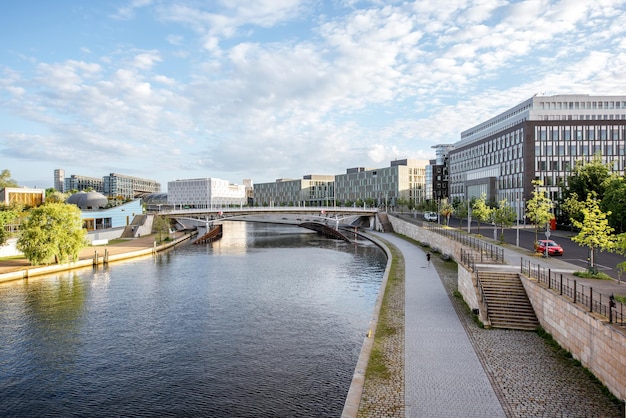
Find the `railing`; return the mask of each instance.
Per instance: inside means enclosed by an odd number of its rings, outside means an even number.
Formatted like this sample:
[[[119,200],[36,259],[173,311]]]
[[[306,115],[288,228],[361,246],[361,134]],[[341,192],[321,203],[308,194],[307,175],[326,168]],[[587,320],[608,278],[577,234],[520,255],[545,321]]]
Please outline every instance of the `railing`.
[[[500,247],[487,242],[454,229],[446,228],[439,225],[434,225],[428,222],[424,222],[422,226],[441,235],[459,242],[463,245],[477,250],[480,254],[480,262],[485,262],[487,258],[498,263],[504,263],[504,249]]]
[[[467,251],[463,248],[461,248],[461,257],[460,262],[464,265],[466,266],[474,272],[476,271],[475,265],[475,261],[472,253],[468,251]]]
[[[614,323],[622,326],[626,326],[626,312],[625,305],[615,300],[613,295],[607,296],[596,291],[590,286],[586,286],[578,283],[576,279],[564,278],[562,273],[553,273],[550,268],[543,267],[537,264],[535,265],[529,261],[525,261],[522,257],[521,262],[521,273],[531,278],[535,278],[540,283],[553,290],[558,291],[559,295],[570,298],[574,303],[578,303],[584,306],[591,312],[599,314],[608,318],[610,323]]]

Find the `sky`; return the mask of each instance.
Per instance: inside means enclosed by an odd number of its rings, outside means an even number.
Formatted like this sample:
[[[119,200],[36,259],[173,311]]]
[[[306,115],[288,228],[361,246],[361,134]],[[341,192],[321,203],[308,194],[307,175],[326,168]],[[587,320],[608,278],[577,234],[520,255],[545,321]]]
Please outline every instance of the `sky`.
[[[537,94],[626,94],[626,0],[534,0],[524,1],[478,0],[367,1],[353,0],[106,0],[5,1],[0,16],[0,170],[7,169],[20,186],[53,188],[53,170],[63,168],[67,177],[73,174],[99,178],[115,173],[157,180],[165,193],[169,180],[214,177],[241,185],[244,178],[260,183],[315,174],[342,174],[352,167],[381,168],[396,159],[433,159],[435,145],[457,143],[461,132]]]

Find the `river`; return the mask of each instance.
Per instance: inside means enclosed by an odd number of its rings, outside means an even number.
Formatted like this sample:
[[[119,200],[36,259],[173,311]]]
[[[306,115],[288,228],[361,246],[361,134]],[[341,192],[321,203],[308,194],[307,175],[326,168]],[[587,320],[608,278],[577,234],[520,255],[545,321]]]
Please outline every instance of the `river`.
[[[130,261],[113,263],[105,268],[87,269],[0,284],[0,416],[182,416],[247,417],[340,416],[382,279],[386,261],[383,251],[361,238],[357,244],[331,240],[296,227],[232,222],[225,224],[224,238],[210,245],[183,244],[167,252]]]

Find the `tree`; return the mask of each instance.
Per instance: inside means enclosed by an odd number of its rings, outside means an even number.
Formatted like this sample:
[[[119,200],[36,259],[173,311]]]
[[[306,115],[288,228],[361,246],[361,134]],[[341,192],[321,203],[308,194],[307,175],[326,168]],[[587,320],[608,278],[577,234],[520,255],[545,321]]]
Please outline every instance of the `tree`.
[[[493,211],[493,219],[495,224],[501,228],[501,241],[504,241],[504,228],[507,228],[513,225],[513,224],[516,219],[516,213],[514,208],[510,206],[507,200],[503,198],[499,203],[498,207]]]
[[[3,205],[0,209],[0,246],[4,245],[7,241],[10,236],[9,232],[6,230],[6,226],[15,220],[18,216],[18,212],[7,207]]]
[[[11,174],[9,170],[4,168],[0,174],[0,189],[2,189],[8,187],[18,187],[18,183],[16,181],[11,178]]]
[[[539,227],[545,227],[552,218],[551,208],[552,210],[552,201],[547,196],[545,191],[540,189],[541,182],[538,180],[533,180],[532,183],[535,187],[532,198],[527,201],[526,209],[528,218],[535,226],[535,241],[537,241],[538,231]]]
[[[607,216],[611,214],[602,212],[599,206],[599,200],[591,193],[589,193],[582,209],[583,217],[583,222],[572,219],[574,226],[580,229],[580,233],[571,239],[581,246],[589,247],[590,252],[589,261],[589,272],[595,272],[595,262],[594,257],[596,249],[609,251],[615,249],[616,238],[611,234],[614,230],[608,223]]]
[[[454,207],[454,212],[459,219],[459,228],[461,227],[463,219],[467,219],[468,217],[469,211],[468,202],[466,201],[459,200],[455,200],[453,205]]]
[[[451,203],[449,203],[448,199],[442,199],[441,201],[441,205],[440,214],[444,217],[445,221],[445,222],[446,227],[449,223],[450,216],[454,213],[454,208]]]
[[[607,186],[605,190],[604,197],[601,202],[601,209],[605,212],[612,212],[608,219],[610,224],[617,232],[621,233],[625,232],[626,224],[626,182],[622,176],[612,176],[607,182]]]
[[[567,186],[563,192],[563,197],[566,198],[575,193],[581,198],[588,195],[588,193],[595,192],[598,199],[602,201],[604,194],[611,171],[609,164],[602,164],[602,157],[600,153],[595,153],[592,160],[586,163],[582,160],[577,161],[571,175],[567,179]]]
[[[32,265],[49,264],[55,261],[60,262],[75,261],[78,257],[79,251],[86,245],[85,238],[86,232],[82,227],[81,210],[74,205],[62,203],[47,203],[30,210],[27,218],[21,227],[21,233],[16,245],[18,250],[22,251]]]
[[[153,222],[152,228],[154,232],[158,232],[159,236],[159,244],[163,241],[162,237],[164,233],[168,239],[169,238],[170,226],[169,222],[166,217],[160,216],[155,216]]]
[[[477,220],[478,228],[478,234],[480,234],[480,223],[486,221],[491,218],[492,213],[493,209],[487,205],[486,200],[486,194],[483,193],[480,198],[474,200],[472,207],[472,216]]]

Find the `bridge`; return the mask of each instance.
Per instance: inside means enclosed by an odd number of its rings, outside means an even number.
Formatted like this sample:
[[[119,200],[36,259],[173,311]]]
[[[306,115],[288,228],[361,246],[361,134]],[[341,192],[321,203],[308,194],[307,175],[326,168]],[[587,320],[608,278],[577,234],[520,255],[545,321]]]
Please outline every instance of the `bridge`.
[[[186,229],[198,229],[201,239],[210,231],[212,227],[226,221],[239,221],[293,225],[313,230],[328,237],[350,241],[340,230],[354,230],[360,227],[375,228],[378,209],[374,208],[351,208],[330,206],[328,207],[250,207],[228,208],[186,208],[158,211],[154,214],[174,219]]]

